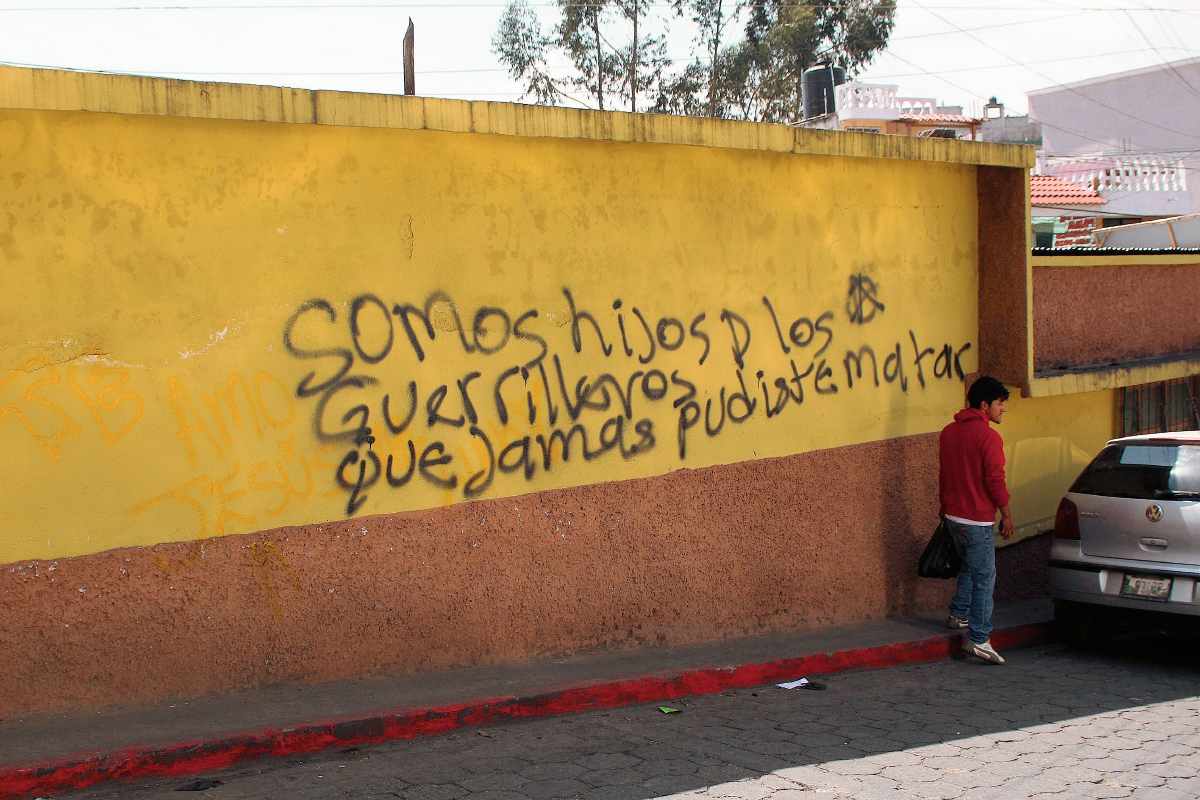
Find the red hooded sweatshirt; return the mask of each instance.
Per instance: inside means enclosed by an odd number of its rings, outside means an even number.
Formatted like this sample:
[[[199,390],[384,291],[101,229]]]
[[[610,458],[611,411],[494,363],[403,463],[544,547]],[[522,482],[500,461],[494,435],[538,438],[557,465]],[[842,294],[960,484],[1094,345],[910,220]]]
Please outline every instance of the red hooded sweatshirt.
[[[945,427],[940,434],[940,505],[942,514],[979,522],[994,521],[998,509],[1008,505],[1010,498],[1005,482],[1003,443],[1001,436],[991,428],[986,414],[982,409],[968,408],[957,412],[953,422]]]

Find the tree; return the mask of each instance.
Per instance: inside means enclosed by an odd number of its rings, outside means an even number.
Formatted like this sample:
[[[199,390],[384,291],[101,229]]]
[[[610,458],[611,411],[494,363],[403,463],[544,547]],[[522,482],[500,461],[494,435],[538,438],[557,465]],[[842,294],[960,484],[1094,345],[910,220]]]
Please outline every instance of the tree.
[[[511,77],[524,85],[521,99],[531,98],[540,105],[558,105],[561,101],[575,99],[564,90],[569,87],[581,90],[596,101],[599,109],[604,110],[606,93],[613,87],[618,69],[617,56],[606,43],[603,31],[605,14],[612,0],[558,0],[563,17],[548,36],[544,33],[538,16],[525,0],[511,0],[501,17],[500,23],[492,39],[493,51],[507,68]],[[561,78],[551,76],[547,58],[554,49],[566,54],[574,65],[577,74]]]
[[[666,35],[651,35],[643,28],[639,29],[639,22],[648,15],[652,0],[615,0],[629,25],[631,39],[628,46],[621,48],[621,59],[622,71],[621,82],[628,94],[631,111],[637,112],[637,99],[639,92],[655,95],[663,78],[663,70],[670,63],[666,56]]]
[[[744,0],[722,5],[720,0],[675,0],[677,12],[689,14],[699,29],[696,45],[704,54],[663,83],[663,93],[655,109],[663,112],[794,123],[803,116],[800,87],[804,70],[819,63],[835,63],[854,75],[885,47],[894,24],[895,0]],[[742,40],[726,46],[724,27],[744,13],[746,18]]]
[[[740,0],[672,0],[672,6],[677,14],[689,17],[698,29],[695,44],[707,61],[707,66],[698,58],[688,65],[671,86],[672,93],[691,91],[694,98],[703,86],[704,99],[700,107],[679,97],[682,106],[690,105],[698,110],[702,106],[704,115],[712,117],[724,116],[727,85],[723,68],[727,67],[728,58],[722,58],[722,47],[728,26],[734,22],[742,7]]]
[[[639,97],[647,97],[654,112],[792,123],[802,119],[801,76],[806,69],[820,63],[835,63],[855,75],[885,47],[895,24],[896,0],[670,0],[675,15],[689,17],[698,28],[690,60],[680,69],[670,70],[663,33],[647,34],[647,22],[651,22],[652,0],[557,0],[562,19],[549,35],[544,35],[535,12],[522,0],[511,0],[493,40],[493,48],[514,78],[522,82],[525,96],[552,106],[568,98],[567,88],[581,90],[602,108],[615,91],[628,98],[630,110],[638,110]],[[575,73],[561,78],[552,77],[546,61],[553,50],[569,56]],[[731,26],[742,16],[746,17],[742,40],[729,43]]]
[[[750,0],[751,4],[743,41],[737,45],[733,60],[743,62],[746,82],[744,96],[752,101],[765,121],[793,122],[802,119],[801,76],[806,69],[819,63],[833,63],[846,69],[851,76],[868,64],[886,45],[895,23],[895,0]]]
[[[666,63],[664,35],[648,35],[640,23],[648,15],[649,0],[556,0],[562,17],[549,35],[544,34],[536,13],[525,0],[510,0],[492,40],[493,49],[514,79],[523,84],[522,98],[533,98],[538,104],[557,105],[565,99],[574,99],[565,89],[578,89],[604,110],[607,97],[618,91],[628,98],[630,111],[637,111],[639,93],[656,96]],[[558,77],[551,75],[547,57],[555,50],[566,55],[572,63],[574,74]],[[632,35],[624,45],[614,33],[623,27]]]
[[[540,23],[535,13],[524,0],[517,0],[506,7],[497,30],[492,39],[493,50],[507,67],[512,78],[525,83],[522,98],[532,97],[538,105],[557,105],[561,92],[559,85],[550,76],[546,67],[546,55],[551,43],[542,33]]]
[[[558,0],[564,17],[555,29],[553,44],[569,55],[579,75],[567,80],[573,85],[596,99],[600,110],[604,110],[605,92],[613,85],[615,74],[618,70],[617,55],[609,49],[606,53],[603,18],[610,4],[609,0],[593,0],[577,3],[570,0]]]

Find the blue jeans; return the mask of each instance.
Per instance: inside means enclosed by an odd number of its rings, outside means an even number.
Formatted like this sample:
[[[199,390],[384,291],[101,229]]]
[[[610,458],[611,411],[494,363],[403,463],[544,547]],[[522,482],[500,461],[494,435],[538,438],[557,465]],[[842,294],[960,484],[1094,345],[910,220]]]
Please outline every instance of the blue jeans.
[[[947,519],[952,539],[963,564],[958,576],[957,591],[950,605],[950,614],[956,618],[969,620],[967,638],[969,642],[979,644],[986,642],[992,629],[993,593],[996,573],[995,560],[994,526],[968,526]]]

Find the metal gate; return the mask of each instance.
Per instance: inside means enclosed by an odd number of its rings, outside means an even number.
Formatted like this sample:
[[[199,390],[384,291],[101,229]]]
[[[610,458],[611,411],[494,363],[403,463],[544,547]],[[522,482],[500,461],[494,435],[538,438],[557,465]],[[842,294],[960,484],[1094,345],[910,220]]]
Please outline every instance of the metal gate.
[[[1123,389],[1123,435],[1130,435],[1200,429],[1200,407],[1197,402],[1200,391],[1200,377],[1193,377],[1130,387]]]

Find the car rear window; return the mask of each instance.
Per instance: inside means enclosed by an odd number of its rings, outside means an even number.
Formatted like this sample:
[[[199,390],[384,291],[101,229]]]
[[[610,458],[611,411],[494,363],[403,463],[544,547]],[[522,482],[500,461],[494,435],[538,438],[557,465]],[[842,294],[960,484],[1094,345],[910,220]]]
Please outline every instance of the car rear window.
[[[1097,456],[1074,483],[1070,491],[1083,494],[1142,499],[1200,499],[1200,446],[1187,444],[1155,443],[1109,445]]]

